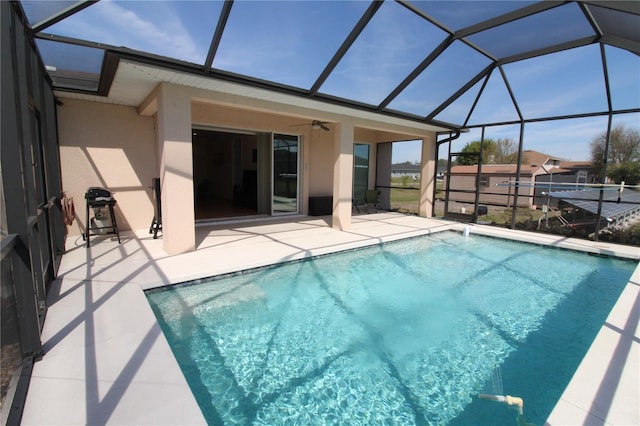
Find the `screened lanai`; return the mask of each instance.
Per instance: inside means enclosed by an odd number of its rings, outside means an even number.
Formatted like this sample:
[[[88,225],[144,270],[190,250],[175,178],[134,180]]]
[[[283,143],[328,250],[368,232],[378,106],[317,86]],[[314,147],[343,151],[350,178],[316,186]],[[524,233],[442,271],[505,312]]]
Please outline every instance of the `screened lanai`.
[[[147,97],[151,87],[161,81],[176,81],[202,88],[202,80],[230,82],[305,99],[429,125],[440,134],[437,156],[453,165],[465,143],[487,139],[509,140],[513,152],[532,150],[567,161],[590,161],[590,141],[599,134],[607,135],[619,125],[636,132],[640,124],[640,34],[640,8],[635,2],[493,1],[256,2],[246,1],[206,2],[55,2],[21,1],[36,44],[59,97],[137,106]],[[482,166],[478,166],[476,184],[444,187],[446,200],[455,199],[456,191],[469,192],[469,205],[445,204],[443,216],[477,222],[479,205],[491,205],[492,198],[481,187]],[[528,196],[526,170],[519,168],[507,180],[515,198]],[[607,183],[606,161],[593,174],[590,184]],[[515,226],[517,202],[506,225]],[[525,162],[521,154],[512,164]]]
[[[113,102],[126,102],[115,94],[114,79],[120,60],[133,60],[200,75],[429,123],[438,123],[453,130],[470,125],[508,123],[592,114],[627,113],[638,112],[638,68],[640,8],[635,2],[495,1],[255,2],[249,1],[177,2],[144,2],[112,1],[64,2],[21,1],[43,60],[57,90],[105,96]],[[586,99],[575,108],[554,101],[580,88]]]

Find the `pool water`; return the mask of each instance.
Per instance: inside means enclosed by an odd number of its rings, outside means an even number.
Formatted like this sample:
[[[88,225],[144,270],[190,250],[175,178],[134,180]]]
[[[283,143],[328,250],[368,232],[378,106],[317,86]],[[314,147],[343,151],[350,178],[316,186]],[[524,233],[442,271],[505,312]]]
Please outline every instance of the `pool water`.
[[[636,266],[631,262],[473,235],[467,238],[455,232],[446,232],[254,271],[148,292],[148,299],[209,424],[303,425],[324,424],[372,425],[376,424],[419,425],[515,425],[516,411],[503,404],[478,399],[477,393],[503,393],[523,397],[526,421],[540,425],[544,423]]]

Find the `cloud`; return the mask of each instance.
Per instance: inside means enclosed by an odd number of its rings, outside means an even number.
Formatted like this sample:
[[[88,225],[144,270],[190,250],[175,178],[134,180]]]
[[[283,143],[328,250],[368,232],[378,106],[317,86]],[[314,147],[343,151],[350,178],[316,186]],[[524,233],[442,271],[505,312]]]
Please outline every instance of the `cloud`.
[[[432,51],[445,36],[443,32],[395,2],[385,2],[340,62],[338,66],[321,89],[323,92],[356,99],[365,102],[377,105]],[[401,27],[396,24],[402,22]]]
[[[123,46],[151,53],[180,59],[197,63],[203,63],[206,56],[206,51],[196,45],[187,27],[178,17],[178,13],[167,2],[128,2],[118,3],[108,0],[104,0],[64,20],[52,27],[51,32],[67,36],[85,39],[116,46]]]

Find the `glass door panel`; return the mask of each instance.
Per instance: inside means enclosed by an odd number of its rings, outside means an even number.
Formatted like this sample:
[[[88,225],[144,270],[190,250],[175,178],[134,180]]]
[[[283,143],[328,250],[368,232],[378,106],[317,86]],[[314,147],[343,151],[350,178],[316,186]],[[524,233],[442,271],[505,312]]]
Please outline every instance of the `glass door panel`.
[[[299,212],[298,201],[299,183],[298,179],[299,161],[299,141],[297,136],[274,134],[273,143],[273,185],[272,214],[295,213]]]
[[[368,144],[355,144],[354,149],[354,164],[353,187],[353,197],[355,201],[364,200],[365,193],[368,189],[369,175],[369,150],[370,148]]]

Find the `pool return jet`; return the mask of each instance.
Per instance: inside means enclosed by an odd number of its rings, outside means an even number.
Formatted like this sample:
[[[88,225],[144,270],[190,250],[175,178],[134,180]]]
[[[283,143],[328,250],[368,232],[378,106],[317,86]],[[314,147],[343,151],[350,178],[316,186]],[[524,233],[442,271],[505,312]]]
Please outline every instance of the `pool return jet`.
[[[523,407],[524,403],[522,398],[518,397],[514,397],[509,395],[504,395],[478,394],[479,398],[498,402],[503,403],[509,406],[518,410],[518,417],[516,418],[516,422],[518,426],[536,426],[531,423],[527,423],[524,417],[523,411]]]

